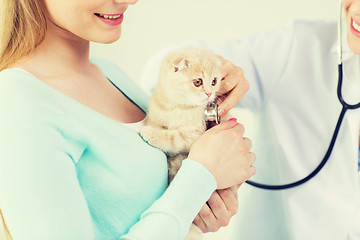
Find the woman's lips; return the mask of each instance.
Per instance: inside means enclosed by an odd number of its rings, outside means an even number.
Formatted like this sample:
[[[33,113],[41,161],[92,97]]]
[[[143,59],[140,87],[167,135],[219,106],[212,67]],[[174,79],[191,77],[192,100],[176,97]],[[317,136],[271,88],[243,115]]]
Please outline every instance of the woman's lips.
[[[118,25],[122,23],[124,14],[123,13],[119,14],[107,14],[95,13],[95,16],[99,18],[100,20],[109,25],[114,26]]]

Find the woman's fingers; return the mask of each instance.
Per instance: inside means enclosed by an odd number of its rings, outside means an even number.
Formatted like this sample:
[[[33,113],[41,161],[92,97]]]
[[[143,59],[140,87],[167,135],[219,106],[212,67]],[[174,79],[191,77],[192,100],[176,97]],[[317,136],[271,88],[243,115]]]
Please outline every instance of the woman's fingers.
[[[251,153],[250,151],[249,156],[250,165],[253,165],[255,163],[256,159],[256,155],[252,152]]]
[[[252,147],[252,143],[250,139],[245,137],[243,139],[244,146],[250,151],[250,150]]]
[[[192,145],[189,153],[188,158],[196,161],[203,165],[214,177],[217,183],[217,189],[224,189],[234,185],[242,183],[252,176],[254,171],[251,166],[254,158],[250,161],[249,154],[250,156],[251,141],[248,139],[243,137],[244,131],[244,126],[238,123],[231,121],[225,121],[208,130],[197,139]]]
[[[256,167],[253,166],[254,162],[255,164],[256,159],[256,155],[252,152],[250,152],[249,155],[249,162],[250,166],[249,171],[249,175],[248,179],[252,177],[252,176],[256,174]]]

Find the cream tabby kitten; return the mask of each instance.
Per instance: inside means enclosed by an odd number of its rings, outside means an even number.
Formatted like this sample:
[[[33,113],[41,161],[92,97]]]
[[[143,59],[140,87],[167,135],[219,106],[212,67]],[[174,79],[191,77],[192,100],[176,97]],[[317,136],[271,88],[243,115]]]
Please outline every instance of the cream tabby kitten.
[[[164,59],[161,66],[158,84],[153,93],[150,100],[149,110],[145,124],[140,133],[142,137],[150,144],[164,151],[168,155],[169,177],[169,182],[171,181],[179,169],[183,160],[187,157],[189,151],[192,144],[206,129],[205,123],[203,117],[205,108],[208,103],[214,101],[215,97],[215,93],[219,90],[221,79],[220,69],[222,62],[218,57],[208,50],[192,48],[188,49],[181,49],[173,52]],[[193,223],[191,229],[186,239],[202,239],[201,231]]]

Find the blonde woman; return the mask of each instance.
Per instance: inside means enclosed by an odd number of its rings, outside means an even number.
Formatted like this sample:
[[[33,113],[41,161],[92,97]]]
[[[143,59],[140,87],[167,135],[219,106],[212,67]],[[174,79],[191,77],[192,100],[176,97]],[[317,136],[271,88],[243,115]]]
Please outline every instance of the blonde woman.
[[[17,240],[96,239],[183,239],[187,233],[190,225],[199,211],[198,222],[204,231],[215,229],[226,224],[237,209],[237,198],[227,187],[242,183],[255,173],[254,162],[256,157],[250,152],[251,144],[249,139],[243,138],[243,127],[235,122],[226,122],[208,131],[195,142],[187,159],[171,185],[167,187],[167,164],[165,155],[142,140],[138,133],[146,114],[147,97],[117,66],[103,60],[89,60],[89,42],[112,43],[120,37],[121,27],[126,9],[138,1],[132,0],[1,0],[0,51],[0,207],[7,226],[13,238]],[[239,74],[245,87],[243,93],[247,88],[246,80]],[[211,209],[205,203],[209,198]]]

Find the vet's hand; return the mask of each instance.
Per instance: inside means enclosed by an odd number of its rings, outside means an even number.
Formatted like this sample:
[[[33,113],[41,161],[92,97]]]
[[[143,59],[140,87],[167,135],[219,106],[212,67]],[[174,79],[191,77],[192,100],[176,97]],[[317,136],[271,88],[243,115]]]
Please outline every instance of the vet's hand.
[[[236,66],[231,62],[225,59],[220,56],[218,56],[222,61],[223,65],[221,70],[222,74],[222,80],[219,91],[216,93],[220,100],[219,111],[219,115],[220,117],[224,116],[227,112],[237,105],[244,96],[249,89],[249,82],[245,79],[243,71],[240,67]]]
[[[202,208],[198,214],[193,222],[196,226],[200,228],[204,233],[209,232],[214,232],[218,231],[222,227],[227,226],[229,223],[231,218],[237,213],[238,209],[238,202],[237,193],[238,187],[234,185],[233,187],[215,191],[211,196],[207,203]]]

